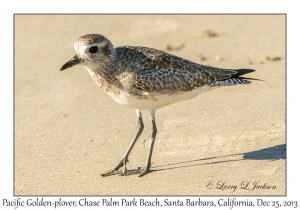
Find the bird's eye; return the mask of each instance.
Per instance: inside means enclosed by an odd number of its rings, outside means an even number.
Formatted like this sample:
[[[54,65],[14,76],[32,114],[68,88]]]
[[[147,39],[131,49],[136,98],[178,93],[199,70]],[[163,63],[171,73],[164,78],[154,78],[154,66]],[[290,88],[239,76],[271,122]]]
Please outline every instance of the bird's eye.
[[[98,48],[97,46],[93,46],[89,48],[89,52],[92,53],[93,53],[97,52]]]

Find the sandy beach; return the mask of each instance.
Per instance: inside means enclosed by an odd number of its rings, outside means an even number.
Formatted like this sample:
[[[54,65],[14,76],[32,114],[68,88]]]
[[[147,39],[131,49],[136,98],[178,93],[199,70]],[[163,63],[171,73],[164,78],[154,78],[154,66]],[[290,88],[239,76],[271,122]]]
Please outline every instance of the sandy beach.
[[[15,115],[14,164],[14,192],[16,196],[31,195],[163,195],[286,195],[286,110],[285,106],[286,88],[286,58],[285,15],[15,15]],[[179,102],[156,111],[156,120],[158,131],[153,154],[151,172],[140,179],[137,175],[100,177],[101,173],[115,166],[125,152],[136,131],[137,121],[134,109],[119,105],[98,87],[83,67],[79,66],[60,72],[60,67],[76,53],[72,45],[81,35],[96,33],[104,35],[116,46],[130,45],[156,48],[201,64],[234,69],[244,68],[255,69],[249,76],[264,81],[253,81],[252,84],[221,88],[201,94],[194,99]],[[135,169],[144,165],[147,156],[151,124],[148,111],[142,111],[145,128],[129,157],[128,169]]]

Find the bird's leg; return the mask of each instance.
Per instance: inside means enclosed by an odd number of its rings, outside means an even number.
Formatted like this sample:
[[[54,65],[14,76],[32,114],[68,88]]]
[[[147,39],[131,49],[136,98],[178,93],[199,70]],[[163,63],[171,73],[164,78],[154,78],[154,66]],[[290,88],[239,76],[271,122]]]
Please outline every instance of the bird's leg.
[[[138,118],[138,128],[136,134],[133,139],[129,147],[122,158],[120,162],[116,167],[109,171],[105,173],[101,174],[101,176],[107,176],[115,174],[120,167],[124,166],[123,173],[122,171],[121,175],[126,175],[127,171],[126,164],[128,161],[128,157],[134,145],[141,134],[144,128],[144,126],[141,113],[140,110],[136,109],[136,113]]]
[[[155,110],[150,110],[150,118],[152,122],[152,132],[150,134],[150,145],[147,160],[145,166],[140,172],[139,177],[143,176],[148,173],[151,165],[151,160],[154,144],[157,131],[155,120]]]

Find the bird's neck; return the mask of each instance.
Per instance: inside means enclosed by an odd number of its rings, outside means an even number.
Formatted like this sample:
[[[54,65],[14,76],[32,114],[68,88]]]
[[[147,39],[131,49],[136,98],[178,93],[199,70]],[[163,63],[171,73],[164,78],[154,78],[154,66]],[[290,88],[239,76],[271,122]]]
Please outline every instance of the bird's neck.
[[[85,65],[84,66],[88,71],[88,72],[91,77],[97,84],[99,86],[106,92],[113,86],[115,88],[121,88],[117,80],[116,76],[117,72],[115,68],[114,62],[111,62],[108,64],[105,63],[97,64],[97,69],[95,66],[91,66]]]

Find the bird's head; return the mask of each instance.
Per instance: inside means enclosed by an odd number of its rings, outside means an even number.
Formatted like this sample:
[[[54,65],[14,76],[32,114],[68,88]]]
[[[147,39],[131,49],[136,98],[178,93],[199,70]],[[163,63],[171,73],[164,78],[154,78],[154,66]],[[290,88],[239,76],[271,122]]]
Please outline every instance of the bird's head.
[[[81,64],[88,68],[100,68],[110,62],[111,60],[115,55],[115,50],[113,46],[109,40],[103,36],[99,34],[88,34],[79,38],[74,44],[74,49],[76,50],[76,54],[66,63],[61,67],[60,71],[67,69],[74,66],[78,64]]]

